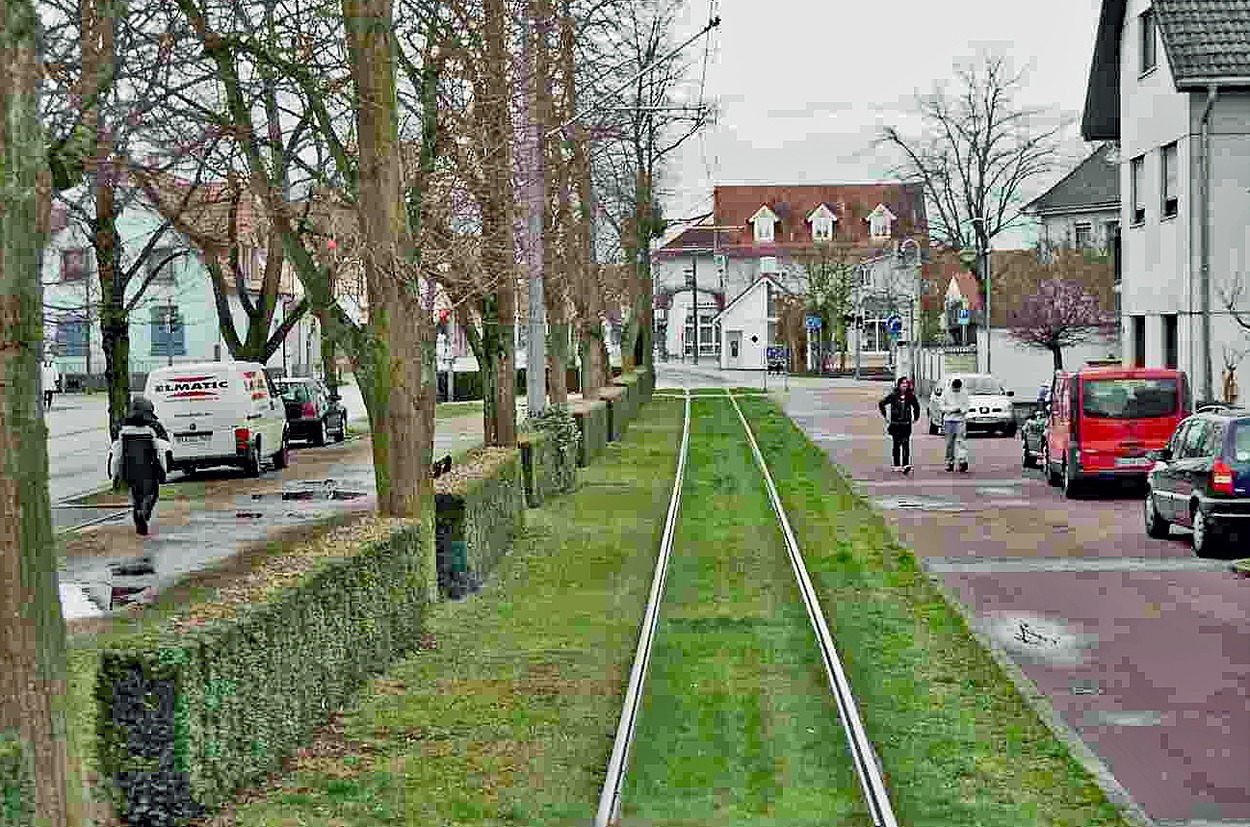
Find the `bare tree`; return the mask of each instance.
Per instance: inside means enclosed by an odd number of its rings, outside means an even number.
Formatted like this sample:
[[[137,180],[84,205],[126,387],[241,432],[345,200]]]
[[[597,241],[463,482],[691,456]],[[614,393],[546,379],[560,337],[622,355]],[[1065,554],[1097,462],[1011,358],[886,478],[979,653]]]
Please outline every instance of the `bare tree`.
[[[840,353],[845,355],[847,346],[845,317],[853,312],[855,304],[854,283],[854,266],[858,258],[852,245],[845,242],[817,241],[810,249],[798,252],[795,257],[802,269],[802,281],[806,282],[804,292],[807,298],[806,311],[821,318],[822,325],[817,348],[818,370],[824,371],[825,360],[831,351],[830,345],[836,344]]]
[[[1250,354],[1250,308],[1245,299],[1246,292],[1245,277],[1240,273],[1235,273],[1218,289],[1220,301],[1227,313],[1242,330],[1245,347],[1240,348],[1229,345],[1223,346],[1224,376],[1224,391],[1225,401],[1232,402],[1237,398],[1236,370],[1247,354]]]
[[[877,143],[897,149],[906,158],[895,173],[922,183],[929,206],[930,236],[950,248],[988,251],[994,238],[1022,221],[1023,194],[1034,180],[1050,173],[1056,163],[1060,136],[1070,119],[1056,119],[1043,109],[1020,107],[1013,100],[1023,84],[1023,73],[1010,75],[1002,58],[988,57],[982,66],[956,66],[956,90],[949,91],[944,83],[918,100],[922,124],[919,138],[906,137],[896,126],[885,127]]]
[[[59,825],[71,823],[65,709],[66,681],[66,639],[56,575],[56,559],[48,487],[48,457],[39,390],[39,356],[43,331],[38,261],[49,226],[51,178],[46,164],[47,148],[38,117],[37,15],[31,0],[0,0],[0,52],[6,56],[6,67],[0,74],[0,186],[4,193],[0,222],[0,387],[4,388],[0,423],[0,571],[0,748],[11,755],[15,743],[21,767],[33,769],[34,809],[32,823]]]

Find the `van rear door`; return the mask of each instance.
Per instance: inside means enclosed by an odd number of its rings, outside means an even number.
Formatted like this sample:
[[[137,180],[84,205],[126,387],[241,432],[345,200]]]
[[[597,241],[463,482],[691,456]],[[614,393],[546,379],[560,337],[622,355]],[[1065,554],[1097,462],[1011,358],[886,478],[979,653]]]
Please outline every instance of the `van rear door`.
[[[202,457],[224,456],[235,453],[233,430],[238,414],[238,380],[227,364],[161,370],[150,374],[146,391],[155,406],[157,415],[170,433],[175,462]]]
[[[1104,471],[1149,470],[1154,463],[1145,457],[1145,452],[1165,447],[1183,413],[1182,396],[1184,391],[1180,374],[1157,376],[1081,376],[1079,443],[1082,471]]]

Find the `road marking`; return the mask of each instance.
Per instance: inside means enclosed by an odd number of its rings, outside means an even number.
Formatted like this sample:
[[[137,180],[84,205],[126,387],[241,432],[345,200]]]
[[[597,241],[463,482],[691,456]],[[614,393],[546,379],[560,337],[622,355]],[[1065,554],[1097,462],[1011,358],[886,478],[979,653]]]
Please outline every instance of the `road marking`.
[[[921,564],[927,570],[934,573],[969,574],[984,573],[1067,572],[1119,572],[1224,571],[1229,567],[1227,561],[1192,558],[979,558],[973,559],[941,557],[920,558]]]

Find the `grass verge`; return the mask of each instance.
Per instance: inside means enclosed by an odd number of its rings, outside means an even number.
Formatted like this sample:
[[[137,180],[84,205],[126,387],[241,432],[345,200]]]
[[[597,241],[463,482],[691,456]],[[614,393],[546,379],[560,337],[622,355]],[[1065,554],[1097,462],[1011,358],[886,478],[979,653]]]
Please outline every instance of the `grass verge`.
[[[671,487],[681,423],[681,403],[657,401],[646,406],[623,442],[609,445],[600,461],[579,472],[579,490],[527,513],[524,534],[480,594],[468,600],[434,606],[427,621],[431,647],[396,665],[364,690],[358,702],[268,785],[243,795],[239,803],[213,820],[214,825],[536,825],[586,825],[594,813],[642,615]]]
[[[1036,824],[1051,827],[1126,827],[1129,823],[1107,799],[1086,771],[1047,728],[929,580],[910,551],[897,545],[880,515],[855,495],[831,462],[769,400],[740,399],[774,476],[853,686],[870,735],[881,756],[900,821],[915,827],[1022,827]]]
[[[652,825],[871,825],[844,743],[835,702],[829,693],[815,641],[763,483],[732,405],[722,398],[693,401],[690,449],[681,513],[651,663],[649,679],[622,802],[624,822]]]

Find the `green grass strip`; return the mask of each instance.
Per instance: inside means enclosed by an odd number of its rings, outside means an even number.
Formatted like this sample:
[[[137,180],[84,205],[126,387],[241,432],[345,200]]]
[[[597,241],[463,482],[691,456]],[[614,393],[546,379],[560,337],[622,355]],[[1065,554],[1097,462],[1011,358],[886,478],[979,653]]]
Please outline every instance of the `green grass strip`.
[[[681,431],[682,403],[658,400],[645,406],[622,442],[609,445],[600,459],[579,473],[579,490],[527,513],[524,534],[481,593],[463,602],[438,604],[431,610],[427,628],[438,645],[400,662],[363,692],[359,704],[342,718],[338,743],[311,751],[259,797],[238,809],[237,827],[338,825],[588,825],[593,817],[631,665],[667,507]]]
[[[856,695],[869,735],[879,751],[900,823],[918,827],[1090,827],[1128,824],[1062,743],[1056,739],[922,571],[913,553],[897,544],[880,515],[854,493],[833,464],[770,401],[758,398],[741,400],[777,484]]]
[[[690,449],[681,512],[644,700],[622,800],[623,822],[653,825],[871,825],[863,807],[832,696],[781,535],[737,415],[722,393],[719,399],[694,401]]]

